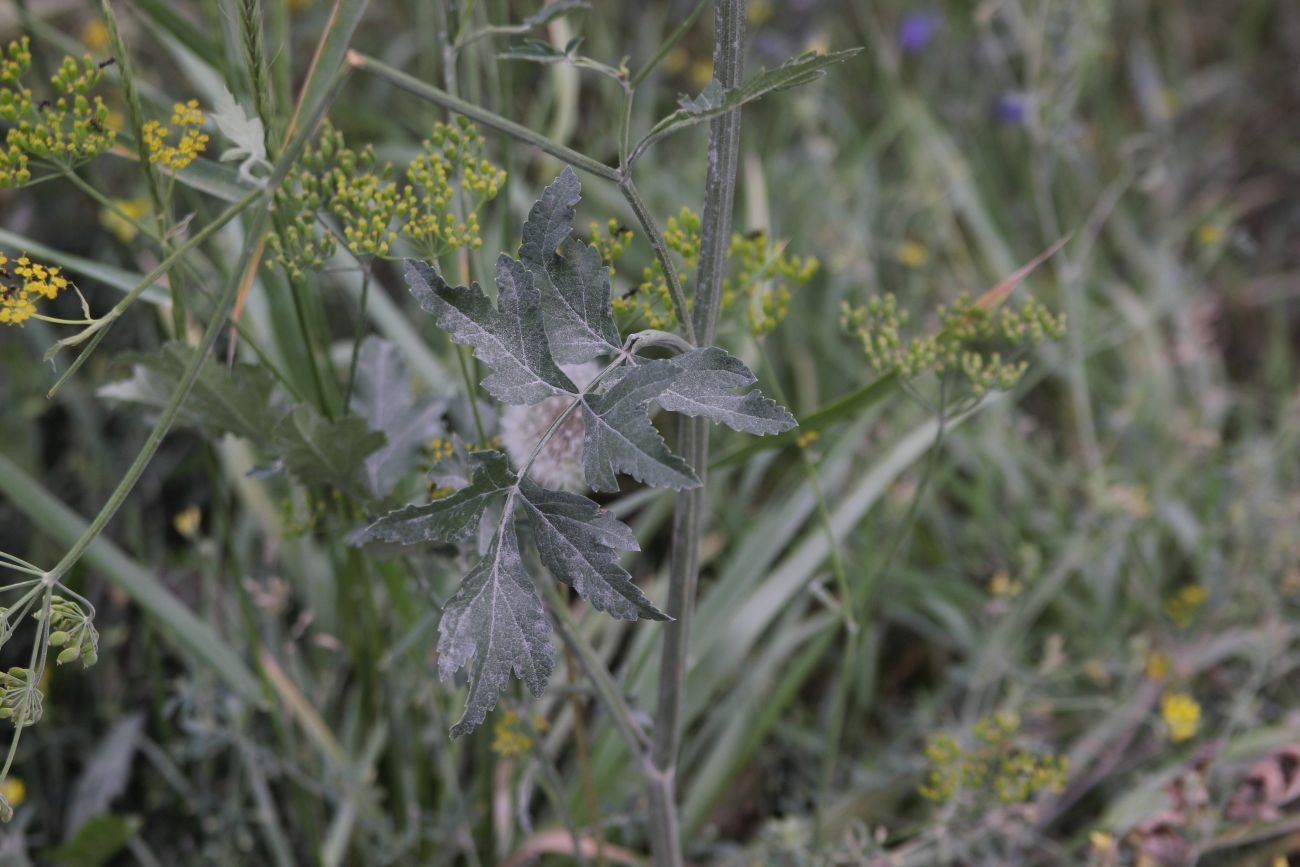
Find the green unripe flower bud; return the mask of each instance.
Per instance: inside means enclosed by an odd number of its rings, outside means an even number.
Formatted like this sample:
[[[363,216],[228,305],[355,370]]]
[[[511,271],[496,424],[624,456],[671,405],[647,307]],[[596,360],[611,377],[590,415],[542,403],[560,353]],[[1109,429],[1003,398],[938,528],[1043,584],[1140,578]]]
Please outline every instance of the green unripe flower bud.
[[[62,647],[67,641],[70,635],[65,631],[60,631],[51,632],[48,638],[48,644],[52,647]]]

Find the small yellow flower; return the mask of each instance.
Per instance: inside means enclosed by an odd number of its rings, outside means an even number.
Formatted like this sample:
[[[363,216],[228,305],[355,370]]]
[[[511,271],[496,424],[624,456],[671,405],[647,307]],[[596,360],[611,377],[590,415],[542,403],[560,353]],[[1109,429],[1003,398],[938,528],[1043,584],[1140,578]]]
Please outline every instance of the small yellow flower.
[[[796,439],[796,445],[800,448],[806,448],[819,439],[819,432],[816,430],[809,430],[799,434]]]
[[[1166,693],[1161,700],[1161,715],[1168,729],[1171,740],[1178,742],[1189,740],[1195,736],[1200,727],[1201,709],[1196,700],[1186,693]]]
[[[690,66],[690,76],[693,87],[698,90],[702,90],[713,78],[713,68],[711,59],[699,58]]]
[[[989,580],[988,588],[991,595],[998,598],[1010,599],[1019,595],[1023,588],[1020,582],[1014,581],[1006,570],[1002,569],[997,571]]]
[[[1146,675],[1149,679],[1157,681],[1165,679],[1168,676],[1170,668],[1170,659],[1166,654],[1158,652],[1151,652],[1146,656],[1144,667]]]
[[[0,796],[12,807],[16,807],[25,801],[26,793],[25,783],[21,778],[15,777],[8,777],[0,785]]]
[[[172,523],[176,532],[184,538],[191,539],[195,537],[200,529],[202,517],[201,509],[196,505],[191,505],[174,515]]]
[[[138,232],[133,220],[138,222],[149,213],[150,205],[147,199],[112,199],[117,210],[105,208],[100,211],[100,222],[103,227],[123,244],[128,244],[135,238]]]
[[[0,324],[18,325],[37,315],[35,302],[55,299],[62,290],[72,285],[59,268],[34,262],[25,256],[21,256],[10,265],[10,260],[0,253]]]
[[[690,61],[689,54],[680,43],[672,49],[664,59],[663,64],[664,71],[670,75],[676,75],[686,69]]]
[[[91,18],[83,27],[80,34],[81,42],[93,52],[98,53],[109,47],[109,33],[103,21],[98,18]]]
[[[491,749],[503,758],[509,758],[527,752],[532,746],[532,740],[528,733],[524,730],[522,722],[517,712],[513,710],[507,710],[500,716],[494,727],[494,737]]]
[[[1199,244],[1206,247],[1212,247],[1219,243],[1222,238],[1222,230],[1220,226],[1212,222],[1207,222],[1198,227],[1196,234],[1196,238]]]
[[[1101,854],[1107,854],[1115,852],[1117,848],[1116,840],[1108,833],[1101,831],[1093,831],[1090,835],[1090,844],[1093,850]]]
[[[170,123],[177,128],[179,137],[174,145],[170,143],[172,129],[156,121],[150,121],[144,125],[142,131],[150,162],[173,171],[179,171],[189,165],[197,156],[205,151],[209,137],[200,130],[206,119],[197,100],[191,99],[187,103],[175,102]]]
[[[1186,628],[1192,621],[1197,611],[1204,603],[1209,595],[1207,589],[1200,585],[1189,585],[1182,588],[1172,597],[1166,601],[1165,606],[1166,611],[1169,616],[1179,628]]]
[[[913,240],[908,240],[900,244],[897,251],[898,260],[907,267],[914,268],[923,267],[929,260],[929,251],[923,244]]]

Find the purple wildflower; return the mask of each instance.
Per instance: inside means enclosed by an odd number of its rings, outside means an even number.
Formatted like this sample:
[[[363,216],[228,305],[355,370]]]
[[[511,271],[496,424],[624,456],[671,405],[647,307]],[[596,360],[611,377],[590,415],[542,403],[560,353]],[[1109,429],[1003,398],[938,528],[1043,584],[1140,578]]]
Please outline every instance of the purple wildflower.
[[[998,121],[1012,125],[1019,125],[1024,124],[1027,112],[1025,102],[1023,98],[1014,94],[1002,94],[996,101],[994,107],[994,115]]]
[[[904,54],[915,54],[924,50],[931,41],[939,28],[941,20],[935,13],[922,11],[906,13],[899,22],[897,37],[900,46]]]

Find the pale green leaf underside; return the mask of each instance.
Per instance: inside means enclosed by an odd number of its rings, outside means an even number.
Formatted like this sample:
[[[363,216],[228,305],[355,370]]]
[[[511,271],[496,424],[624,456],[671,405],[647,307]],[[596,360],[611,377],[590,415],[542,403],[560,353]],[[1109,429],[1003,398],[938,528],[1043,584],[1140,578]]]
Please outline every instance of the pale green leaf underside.
[[[524,568],[511,515],[507,513],[486,555],[482,557],[462,582],[455,595],[447,602],[440,622],[439,653],[439,675],[446,681],[473,658],[477,660],[463,714],[450,732],[453,738],[474,730],[495,706],[500,693],[508,684],[511,673],[522,679],[534,696],[542,695],[554,666],[550,624],[533,581]]]
[[[591,500],[576,494],[547,490],[524,479],[519,494],[529,517],[538,551],[543,562],[556,578],[571,586],[594,607],[620,620],[633,620],[639,617],[660,620],[669,619],[649,601],[619,564],[616,549],[640,550],[630,528]]]
[[[717,348],[693,350],[672,360],[683,371],[656,400],[661,408],[686,415],[704,417],[742,432],[759,435],[779,434],[796,426],[796,420],[786,409],[756,390],[743,394],[734,393],[734,389],[754,384],[755,377],[740,360]]]
[[[468,460],[473,469],[470,483],[451,494],[420,505],[412,505],[392,511],[350,536],[349,542],[356,545],[380,542],[407,546],[432,543],[447,544],[466,541],[475,534],[485,511],[502,497],[515,481],[504,455],[497,451],[473,452]]]
[[[609,273],[596,250],[571,235],[577,205],[581,199],[578,179],[571,168],[566,167],[532,207],[524,226],[519,258],[534,276],[541,295],[541,305],[550,348],[557,361],[570,364],[586,362],[600,355],[616,354],[622,344],[611,310]]]
[[[498,303],[496,308],[476,284],[466,287],[452,287],[427,263],[407,259],[406,278],[411,291],[426,311],[434,314],[440,327],[447,331],[455,342],[472,346],[476,356],[494,370],[482,383],[489,393],[504,403],[520,405],[533,404],[552,396],[575,392],[576,388],[559,368],[551,354],[543,327],[539,295],[530,272],[519,262],[502,253],[497,263]]]
[[[623,472],[646,484],[677,489],[696,487],[701,483],[693,469],[682,459],[670,451],[647,416],[647,404],[661,395],[681,371],[671,361],[657,360],[644,363],[630,370],[604,393],[584,396],[582,405],[585,433],[583,460],[585,476],[589,485],[597,491],[618,491],[616,473]]]

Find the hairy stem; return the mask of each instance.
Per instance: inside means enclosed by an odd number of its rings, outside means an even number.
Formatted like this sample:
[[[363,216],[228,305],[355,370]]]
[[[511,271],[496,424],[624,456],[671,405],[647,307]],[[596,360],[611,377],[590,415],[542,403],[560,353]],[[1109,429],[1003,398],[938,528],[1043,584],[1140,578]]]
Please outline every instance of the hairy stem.
[[[665,625],[653,743],[646,769],[651,788],[650,839],[656,867],[680,867],[684,864],[676,798],[676,764],[681,745],[686,688],[686,663],[699,571],[699,552],[706,499],[708,456],[708,427],[705,419],[683,418],[679,423],[679,448],[700,476],[701,486],[678,494],[673,526],[670,585],[667,613],[675,619]],[[709,161],[701,226],[701,246],[693,308],[683,321],[697,346],[709,347],[714,339],[733,211],[741,117],[738,107],[710,122]],[[715,7],[714,78],[725,88],[738,86],[743,70],[743,29],[745,18],[745,0],[717,0]]]

